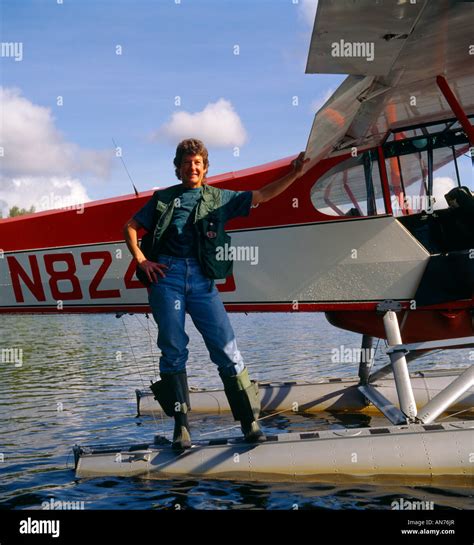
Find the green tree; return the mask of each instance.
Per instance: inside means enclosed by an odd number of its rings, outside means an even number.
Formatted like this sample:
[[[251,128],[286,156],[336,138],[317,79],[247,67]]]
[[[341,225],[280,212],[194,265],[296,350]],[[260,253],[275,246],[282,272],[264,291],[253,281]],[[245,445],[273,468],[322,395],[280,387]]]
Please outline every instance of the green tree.
[[[15,217],[26,214],[32,213],[36,212],[34,206],[31,206],[29,210],[28,210],[24,208],[19,208],[19,207],[15,205],[16,206],[11,207],[9,212],[9,216],[7,217]]]

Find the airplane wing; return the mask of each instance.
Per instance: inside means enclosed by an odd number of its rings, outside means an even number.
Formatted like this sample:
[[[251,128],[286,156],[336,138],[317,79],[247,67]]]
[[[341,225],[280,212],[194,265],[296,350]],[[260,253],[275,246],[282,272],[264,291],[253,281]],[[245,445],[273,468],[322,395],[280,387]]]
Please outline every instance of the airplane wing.
[[[441,74],[445,77],[467,115],[474,113],[474,45],[472,27],[474,16],[474,3],[450,0],[424,1],[394,0],[390,1],[362,0],[355,2],[351,0],[320,0],[310,45],[306,73],[341,73],[350,74],[331,97],[316,114],[307,144],[306,153],[311,160],[306,167],[306,171],[323,158],[343,152],[354,146],[361,149],[375,146],[382,142],[389,130],[455,117],[436,83],[436,77]]]

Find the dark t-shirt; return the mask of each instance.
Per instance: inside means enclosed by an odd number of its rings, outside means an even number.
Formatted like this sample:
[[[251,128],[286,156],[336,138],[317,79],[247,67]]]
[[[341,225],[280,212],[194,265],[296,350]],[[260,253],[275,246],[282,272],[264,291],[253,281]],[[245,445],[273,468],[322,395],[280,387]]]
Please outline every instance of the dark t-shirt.
[[[179,201],[179,206],[175,205],[172,219],[168,228],[163,236],[161,250],[162,254],[180,257],[196,257],[195,231],[193,227],[194,216],[193,211],[201,194],[201,188],[195,189],[184,189]],[[252,198],[252,191],[235,191],[223,189],[222,194],[222,202],[224,222],[239,216],[246,216],[250,213]],[[154,211],[156,207],[156,199],[152,197],[135,215],[134,219],[150,232],[154,229],[153,220]]]

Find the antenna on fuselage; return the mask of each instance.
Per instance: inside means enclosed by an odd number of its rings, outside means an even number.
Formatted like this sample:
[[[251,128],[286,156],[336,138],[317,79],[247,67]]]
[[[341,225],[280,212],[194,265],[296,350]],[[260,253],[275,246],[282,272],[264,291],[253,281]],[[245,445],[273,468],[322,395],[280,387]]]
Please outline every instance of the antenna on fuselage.
[[[138,197],[139,195],[139,193],[129,172],[127,168],[121,153],[118,155],[129,178],[132,184],[132,186],[134,190],[135,196]],[[116,150],[118,149],[118,147],[114,139],[112,137],[112,140]]]

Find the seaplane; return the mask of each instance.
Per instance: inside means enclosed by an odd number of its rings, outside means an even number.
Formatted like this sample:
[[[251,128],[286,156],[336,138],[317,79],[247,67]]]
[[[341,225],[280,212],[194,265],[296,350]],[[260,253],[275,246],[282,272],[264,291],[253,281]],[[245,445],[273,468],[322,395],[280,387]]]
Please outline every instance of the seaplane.
[[[82,477],[103,475],[287,480],[309,479],[327,481],[346,479],[373,482],[383,478],[428,482],[436,480],[473,484],[474,458],[474,379],[473,354],[474,340],[474,204],[473,189],[474,115],[474,3],[447,1],[319,1],[310,44],[306,73],[347,74],[346,79],[316,113],[304,154],[309,160],[300,179],[273,201],[256,206],[248,217],[233,220],[226,226],[236,248],[259,247],[257,267],[249,260],[236,260],[233,274],[217,285],[229,312],[324,312],[331,325],[362,334],[361,354],[370,354],[375,338],[387,342],[386,362],[374,370],[374,357],[361,357],[358,376],[353,379],[328,378],[307,382],[260,383],[263,411],[375,411],[388,422],[385,426],[319,430],[271,435],[264,444],[250,445],[232,436],[196,442],[185,454],[173,451],[167,438],[157,437],[145,444],[74,446],[76,475]],[[153,190],[85,204],[84,215],[71,210],[53,210],[0,221],[0,262],[0,313],[148,313],[147,290],[135,277],[135,263],[128,258],[121,227],[152,196]],[[256,190],[289,172],[294,155],[274,162],[209,178],[207,183],[234,190]],[[461,369],[409,371],[409,363],[436,350],[465,349]],[[223,391],[190,389],[192,411],[199,413],[229,412]],[[139,414],[160,412],[159,404],[145,392],[136,392]],[[464,413],[472,419],[445,418],[451,413]]]

